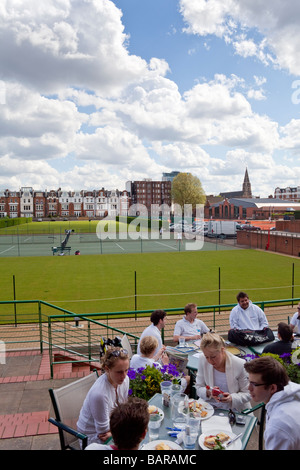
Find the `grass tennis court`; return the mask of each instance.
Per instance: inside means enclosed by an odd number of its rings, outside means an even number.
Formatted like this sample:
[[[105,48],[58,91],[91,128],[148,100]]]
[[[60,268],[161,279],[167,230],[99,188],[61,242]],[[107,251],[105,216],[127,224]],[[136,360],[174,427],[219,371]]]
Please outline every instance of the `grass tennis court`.
[[[82,255],[97,254],[116,254],[154,252],[177,252],[186,250],[186,244],[192,245],[193,241],[181,240],[180,245],[171,233],[171,239],[159,239],[155,240],[147,239],[131,240],[115,239],[99,240],[95,234],[72,233],[67,245],[70,249],[70,254],[73,256],[78,249]],[[30,256],[53,256],[52,247],[59,247],[64,239],[64,235],[42,235],[33,234],[29,235],[2,235],[0,238],[0,257]],[[202,250],[206,251],[217,250],[231,250],[236,248],[233,246],[227,245],[221,240],[216,240],[209,242],[204,242]]]
[[[14,227],[5,228],[0,230],[0,257],[31,256],[53,256],[52,247],[60,247],[66,236],[66,229],[71,231],[67,246],[71,249],[67,254],[74,255],[78,249],[82,255],[99,254],[154,253],[186,251],[188,245],[193,249],[196,239],[183,240],[179,243],[173,233],[166,233],[161,237],[157,231],[156,238],[142,226],[140,233],[127,233],[127,224],[111,221],[107,222],[101,221],[100,224],[107,229],[107,233],[103,233],[100,239],[96,233],[98,221],[58,221],[54,222],[34,222]],[[209,241],[205,240],[202,251],[231,250],[236,248],[232,245],[226,245],[222,240],[217,239]]]
[[[135,274],[136,276],[137,309],[174,308],[182,307],[189,302],[195,302],[199,305],[213,305],[219,303],[219,279],[221,290],[221,303],[233,303],[238,290],[245,290],[253,301],[282,299],[292,297],[292,271],[294,267],[294,297],[300,296],[300,260],[270,253],[251,250],[237,250],[154,253],[111,254],[78,256],[61,256],[9,257],[0,259],[0,281],[1,285],[0,300],[13,300],[12,279],[15,275],[16,299],[21,300],[40,299],[79,314],[86,313],[120,311],[134,311],[135,303]],[[1,305],[0,314],[8,308]]]

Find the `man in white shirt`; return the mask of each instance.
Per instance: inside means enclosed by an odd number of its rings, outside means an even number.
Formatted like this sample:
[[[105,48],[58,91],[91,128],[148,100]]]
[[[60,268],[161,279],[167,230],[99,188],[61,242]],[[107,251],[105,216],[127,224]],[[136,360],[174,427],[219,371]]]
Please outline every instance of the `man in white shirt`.
[[[266,316],[261,308],[251,302],[247,294],[241,291],[237,296],[238,304],[232,309],[229,320],[231,329],[239,329],[262,330],[269,327],[268,322]]]
[[[184,337],[186,341],[193,341],[197,340],[201,338],[203,334],[209,331],[209,329],[204,322],[196,318],[198,313],[197,309],[197,305],[193,303],[189,303],[184,307],[185,316],[175,324],[173,340],[175,342],[179,342],[180,337]]]
[[[296,333],[300,334],[300,302],[297,307],[297,311],[293,316],[290,322],[290,325],[293,331],[298,332]]]
[[[164,347],[162,343],[161,332],[161,330],[165,327],[166,317],[166,312],[163,310],[155,310],[151,315],[150,319],[152,323],[152,324],[147,327],[142,333],[140,339],[138,343],[137,352],[137,354],[141,355],[140,346],[140,342],[143,337],[148,336],[154,336],[158,341],[158,345],[155,351],[154,356]]]

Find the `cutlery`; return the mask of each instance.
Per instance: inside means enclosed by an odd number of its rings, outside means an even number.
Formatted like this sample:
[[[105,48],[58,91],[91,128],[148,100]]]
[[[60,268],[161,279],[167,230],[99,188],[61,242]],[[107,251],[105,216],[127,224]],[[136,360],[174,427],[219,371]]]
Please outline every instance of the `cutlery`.
[[[236,436],[232,439],[228,441],[228,442],[224,444],[224,448],[225,446],[226,448],[232,444],[237,440],[244,434],[242,433],[240,433],[240,434]]]

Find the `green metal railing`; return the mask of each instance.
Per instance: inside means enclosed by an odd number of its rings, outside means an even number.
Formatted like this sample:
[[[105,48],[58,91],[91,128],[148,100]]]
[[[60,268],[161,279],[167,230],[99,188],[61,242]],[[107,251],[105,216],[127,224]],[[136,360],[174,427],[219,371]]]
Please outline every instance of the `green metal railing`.
[[[101,337],[112,338],[126,334],[134,350],[142,331],[149,323],[149,318],[153,310],[147,310],[78,314],[41,300],[0,301],[0,339],[8,345],[34,345],[42,353],[45,346],[49,349],[51,376],[53,378],[53,368],[56,363],[71,362],[99,362],[99,349]],[[198,306],[199,316],[208,326],[221,334],[227,333],[229,325],[228,320],[229,312],[237,303],[216,305]],[[162,332],[163,340],[167,342],[172,340],[175,321],[178,319],[172,316],[183,315],[183,307],[165,309],[168,315],[167,325]],[[292,307],[300,298],[285,299],[254,302],[264,310],[268,308],[281,307]],[[276,328],[278,321],[287,321],[289,314],[285,311],[272,312],[273,328]],[[57,360],[58,355],[57,351],[62,351],[69,356],[65,361],[61,357]],[[1,313],[4,306],[13,307],[12,312]],[[25,311],[20,311],[22,305]],[[144,324],[140,319],[145,318]]]

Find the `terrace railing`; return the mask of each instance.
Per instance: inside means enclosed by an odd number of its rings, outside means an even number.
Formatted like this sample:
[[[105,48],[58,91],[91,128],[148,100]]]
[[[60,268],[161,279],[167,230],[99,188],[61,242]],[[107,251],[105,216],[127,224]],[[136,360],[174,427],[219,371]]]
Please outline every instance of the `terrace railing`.
[[[144,328],[149,325],[149,318],[153,310],[148,310],[79,314],[51,304],[41,300],[0,301],[0,340],[6,344],[6,350],[14,348],[40,349],[41,354],[45,347],[49,350],[51,374],[53,377],[53,368],[56,362],[85,362],[92,363],[99,362],[99,350],[101,338],[113,338],[117,336],[121,337],[126,333],[134,352],[138,340]],[[204,306],[198,306],[199,316],[209,327],[221,334],[227,334],[229,326],[229,313],[236,303]],[[267,316],[271,327],[275,330],[279,321],[287,321],[295,309],[294,304],[298,302],[300,298],[283,299],[254,302],[264,310]],[[172,344],[174,326],[176,322],[183,314],[183,307],[165,309],[168,315],[165,329],[162,332],[163,339],[166,344]],[[68,358],[64,361],[57,351],[62,352]]]

